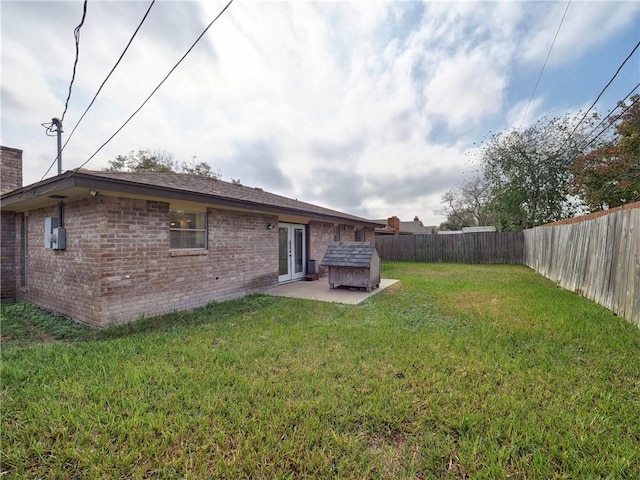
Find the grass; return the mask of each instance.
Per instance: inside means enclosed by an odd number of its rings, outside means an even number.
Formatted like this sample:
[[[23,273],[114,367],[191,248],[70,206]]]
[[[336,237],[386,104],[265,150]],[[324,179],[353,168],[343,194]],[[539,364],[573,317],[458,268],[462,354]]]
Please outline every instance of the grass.
[[[524,267],[393,263],[383,265],[383,275],[403,282],[356,307],[258,295],[99,331],[77,326],[24,305],[2,305],[2,404],[1,429],[3,478],[601,478],[640,478],[640,330],[607,310],[566,291]]]

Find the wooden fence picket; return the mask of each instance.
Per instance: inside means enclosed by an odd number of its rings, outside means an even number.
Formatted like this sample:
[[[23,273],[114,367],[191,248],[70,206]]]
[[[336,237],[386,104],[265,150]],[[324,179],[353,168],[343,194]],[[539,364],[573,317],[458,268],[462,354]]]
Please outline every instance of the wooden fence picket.
[[[561,286],[588,298],[606,307],[640,327],[640,201],[619,208],[537,227],[520,232],[489,232],[448,235],[424,235],[376,236],[376,247],[382,260],[397,261],[524,264]]]

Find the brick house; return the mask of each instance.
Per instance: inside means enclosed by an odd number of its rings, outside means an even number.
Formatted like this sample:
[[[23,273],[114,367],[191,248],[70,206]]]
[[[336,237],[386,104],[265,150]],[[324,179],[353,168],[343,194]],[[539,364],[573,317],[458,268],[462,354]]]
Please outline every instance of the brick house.
[[[2,296],[36,304],[95,327],[124,322],[171,311],[194,308],[211,302],[266,290],[280,283],[305,278],[309,260],[320,261],[328,245],[335,241],[373,241],[376,222],[249,187],[195,175],[91,171],[83,170],[73,171],[21,188],[21,151],[2,147],[2,180],[19,178],[18,185],[10,185],[1,197],[2,233]]]

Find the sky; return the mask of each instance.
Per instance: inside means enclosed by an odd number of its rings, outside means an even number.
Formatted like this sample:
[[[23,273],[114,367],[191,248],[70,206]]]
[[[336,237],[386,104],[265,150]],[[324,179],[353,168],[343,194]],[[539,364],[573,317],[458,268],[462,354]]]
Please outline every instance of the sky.
[[[371,219],[399,216],[404,222],[417,216],[427,225],[437,225],[445,219],[436,213],[443,194],[474,174],[478,167],[476,149],[490,134],[528,125],[544,117],[587,110],[640,39],[640,1],[463,1],[234,1],[142,109],[84,168],[100,170],[118,155],[146,149],[171,153],[178,162],[206,162],[225,180],[240,180],[243,184]],[[1,52],[1,145],[23,149],[24,186],[57,174],[56,165],[45,175],[56,156],[56,140],[40,125],[62,116],[75,58],[74,30],[82,17],[83,0],[61,1],[0,0]],[[82,166],[143,102],[226,4],[226,0],[156,1],[123,59],[66,145],[62,156],[63,172]],[[63,122],[64,142],[129,41],[151,2],[146,0],[119,1],[89,0],[84,24],[80,30],[79,55],[70,101]],[[605,115],[640,82],[640,48],[629,60],[596,104],[597,111]],[[569,7],[550,55],[549,51],[568,3]],[[549,58],[534,95],[534,88],[548,53]]]

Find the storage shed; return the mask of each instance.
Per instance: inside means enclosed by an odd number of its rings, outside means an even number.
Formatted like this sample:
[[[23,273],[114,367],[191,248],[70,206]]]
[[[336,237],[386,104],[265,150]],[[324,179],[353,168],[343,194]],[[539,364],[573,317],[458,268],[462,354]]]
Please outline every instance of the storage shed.
[[[329,245],[320,265],[328,266],[328,279],[331,289],[340,286],[366,288],[368,293],[373,288],[378,288],[380,283],[380,259],[374,243],[354,242],[356,243],[340,242]]]

